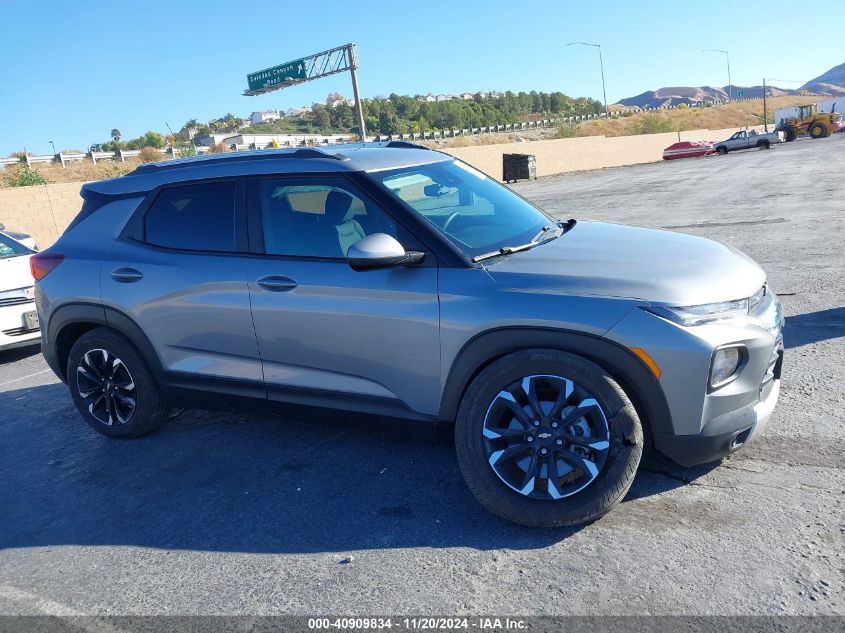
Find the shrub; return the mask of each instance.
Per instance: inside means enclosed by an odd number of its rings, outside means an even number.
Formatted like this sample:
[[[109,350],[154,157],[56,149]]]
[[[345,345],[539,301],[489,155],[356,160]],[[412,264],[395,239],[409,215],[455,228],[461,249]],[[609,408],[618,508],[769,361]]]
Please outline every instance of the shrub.
[[[37,172],[23,162],[21,165],[14,165],[7,167],[2,175],[3,186],[10,187],[21,187],[47,184],[47,180]]]
[[[577,131],[578,125],[575,123],[563,123],[558,126],[555,138],[561,139],[566,138],[573,138],[579,136]]]
[[[176,145],[176,157],[188,157],[197,155],[196,147],[190,143],[181,143]]]
[[[160,151],[155,148],[147,146],[148,147],[144,147],[140,150],[139,159],[141,163],[146,163],[159,161],[164,158]]]
[[[209,149],[209,153],[221,153],[228,152],[229,148],[226,144],[222,143],[218,143],[210,146]]]
[[[635,133],[640,134],[652,134],[670,132],[674,131],[674,127],[671,121],[665,114],[653,112],[642,117],[635,129]]]

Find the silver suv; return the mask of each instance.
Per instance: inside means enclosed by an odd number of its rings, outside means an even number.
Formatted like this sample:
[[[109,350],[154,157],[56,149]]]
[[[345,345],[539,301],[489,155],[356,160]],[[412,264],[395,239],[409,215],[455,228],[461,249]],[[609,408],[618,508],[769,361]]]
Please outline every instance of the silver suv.
[[[470,165],[441,153],[397,142],[217,155],[143,165],[124,177],[84,185],[82,211],[52,248],[32,256],[44,357],[67,386],[80,414],[93,429],[112,437],[135,437],[152,431],[180,407],[262,410],[292,415],[303,405],[403,420],[454,422],[458,463],[472,493],[491,511],[514,522],[535,526],[572,525],[596,519],[621,500],[631,485],[644,448],[651,446],[684,466],[719,459],[759,434],[777,401],[782,360],[782,311],[761,270],[750,258],[720,243],[681,234],[593,222],[556,220]]]

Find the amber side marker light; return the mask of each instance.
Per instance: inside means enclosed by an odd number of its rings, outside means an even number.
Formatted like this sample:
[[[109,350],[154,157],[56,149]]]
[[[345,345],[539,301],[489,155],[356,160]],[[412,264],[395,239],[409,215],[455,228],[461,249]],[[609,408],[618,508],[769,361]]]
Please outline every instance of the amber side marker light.
[[[646,364],[657,379],[661,378],[661,370],[654,360],[650,357],[646,351],[639,347],[629,348],[629,349]]]
[[[64,259],[64,255],[56,253],[43,252],[34,254],[30,257],[29,263],[32,276],[35,281],[39,281],[60,264]]]

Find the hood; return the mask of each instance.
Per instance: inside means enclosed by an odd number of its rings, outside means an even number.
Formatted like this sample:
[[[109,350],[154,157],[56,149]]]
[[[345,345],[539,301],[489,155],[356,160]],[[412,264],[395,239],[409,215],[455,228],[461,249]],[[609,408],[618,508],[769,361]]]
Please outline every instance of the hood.
[[[30,269],[29,263],[30,255],[21,255],[13,257],[0,258],[0,292],[32,286],[34,283]]]
[[[579,221],[572,230],[552,241],[529,250],[485,262],[489,273],[499,285],[530,292],[550,292],[639,299],[653,303],[677,306],[696,305],[745,298],[756,292],[765,281],[765,273],[753,260],[735,249],[716,241],[680,233],[605,223]]]

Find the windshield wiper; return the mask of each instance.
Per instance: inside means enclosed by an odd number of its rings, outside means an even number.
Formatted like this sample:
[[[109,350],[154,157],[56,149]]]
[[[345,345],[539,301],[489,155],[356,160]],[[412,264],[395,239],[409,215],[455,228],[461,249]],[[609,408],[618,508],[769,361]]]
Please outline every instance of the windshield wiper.
[[[533,242],[517,246],[504,246],[494,251],[493,251],[476,256],[471,260],[475,263],[494,257],[506,255],[531,249],[539,243]]]
[[[535,235],[529,243],[517,246],[504,246],[494,251],[475,256],[472,260],[475,263],[491,258],[528,250],[542,244],[557,238],[565,234],[575,226],[577,220],[571,219],[567,221],[559,221],[553,225],[546,225]],[[539,241],[542,236],[550,230],[556,227],[563,230],[545,240]]]

